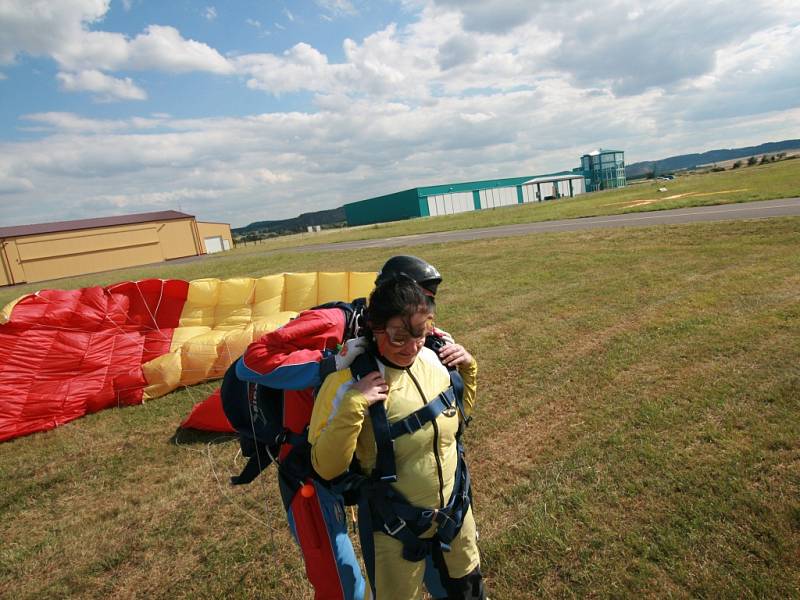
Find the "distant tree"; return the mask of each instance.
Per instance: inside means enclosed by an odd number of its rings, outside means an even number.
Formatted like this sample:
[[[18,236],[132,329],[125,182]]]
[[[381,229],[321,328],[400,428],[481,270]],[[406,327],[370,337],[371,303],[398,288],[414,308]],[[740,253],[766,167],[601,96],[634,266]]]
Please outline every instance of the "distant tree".
[[[759,162],[760,166],[769,162],[769,157],[765,154],[766,155],[762,155],[761,159]]]
[[[757,160],[755,156],[750,156],[748,159],[747,164],[748,166],[752,166],[756,165],[758,161]]]
[[[734,162],[731,168],[732,169],[737,169],[741,167],[742,165],[742,161],[740,160],[738,160]]]

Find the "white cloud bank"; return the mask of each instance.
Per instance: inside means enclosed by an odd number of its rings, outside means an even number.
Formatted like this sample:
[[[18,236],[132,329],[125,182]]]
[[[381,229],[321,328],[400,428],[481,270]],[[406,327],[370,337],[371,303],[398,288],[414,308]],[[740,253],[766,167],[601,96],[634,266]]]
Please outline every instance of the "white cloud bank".
[[[584,3],[545,1],[537,3],[471,1],[407,2],[418,13],[409,26],[388,25],[359,41],[344,39],[342,61],[337,63],[307,41],[280,52],[229,57],[201,42],[186,39],[173,27],[152,25],[133,38],[86,28],[105,14],[108,2],[75,0],[58,4],[57,16],[42,17],[41,2],[12,2],[18,17],[53,25],[53,38],[33,34],[23,39],[0,35],[0,56],[7,64],[22,52],[54,58],[61,69],[60,80],[65,91],[86,91],[108,99],[139,100],[147,93],[128,78],[112,75],[118,70],[204,71],[220,77],[239,76],[247,87],[272,95],[312,92],[315,110],[275,112],[232,118],[181,119],[160,114],[106,121],[63,112],[28,114],[23,125],[39,132],[40,139],[0,145],[0,201],[7,224],[31,222],[30,204],[60,219],[119,213],[120,209],[157,210],[180,206],[199,217],[242,225],[255,220],[287,217],[417,185],[542,173],[576,167],[579,155],[600,145],[623,148],[630,162],[717,147],[731,147],[800,136],[800,6],[795,2],[749,2],[731,10],[730,2],[697,3],[679,0],[660,6],[634,0],[615,0],[590,13]],[[355,15],[351,2],[317,2],[332,15]]]
[[[107,73],[122,70],[146,71],[151,70],[178,73],[197,71],[219,74],[233,74],[233,66],[216,50],[204,43],[182,37],[178,30],[171,26],[150,25],[145,31],[131,39],[120,33],[91,30],[89,26],[100,23],[109,9],[109,0],[2,0],[0,7],[0,65],[11,65],[23,54],[40,57],[51,57],[62,69],[58,76],[63,91],[86,91],[98,94],[98,98],[104,100],[142,100],[148,95],[129,78],[117,78]],[[206,10],[206,17],[216,16],[212,6]]]

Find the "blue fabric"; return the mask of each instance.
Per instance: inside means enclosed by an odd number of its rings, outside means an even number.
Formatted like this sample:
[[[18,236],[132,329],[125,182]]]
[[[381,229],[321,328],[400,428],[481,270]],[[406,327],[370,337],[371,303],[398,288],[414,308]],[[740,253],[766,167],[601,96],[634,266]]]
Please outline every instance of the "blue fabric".
[[[428,591],[433,598],[447,598],[448,594],[442,582],[440,574],[434,563],[432,555],[428,554],[426,557],[426,563],[424,579],[424,583]]]
[[[269,373],[262,374],[247,367],[244,361],[241,357],[236,364],[236,374],[239,379],[256,383],[276,389],[289,390],[301,390],[318,386],[320,382],[320,363],[312,362],[281,366]]]
[[[341,586],[344,593],[345,600],[363,600],[366,592],[366,582],[363,576],[350,539],[348,535],[345,507],[341,496],[333,493],[317,481],[313,482],[332,548]],[[291,508],[286,512],[292,534],[296,542],[298,542],[294,516]]]

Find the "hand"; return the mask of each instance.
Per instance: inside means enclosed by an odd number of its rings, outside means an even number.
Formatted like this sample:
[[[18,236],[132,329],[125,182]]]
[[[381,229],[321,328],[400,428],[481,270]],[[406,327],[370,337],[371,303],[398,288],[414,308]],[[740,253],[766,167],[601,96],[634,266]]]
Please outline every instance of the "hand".
[[[445,331],[434,326],[432,333],[443,340],[448,344],[451,344],[455,343],[452,335]]]
[[[369,406],[377,402],[385,401],[388,393],[388,386],[386,382],[378,371],[373,371],[363,377],[352,385],[352,389],[358,390],[367,400]]]
[[[460,344],[451,343],[446,345],[439,350],[439,357],[443,364],[448,367],[456,367],[462,364],[470,364],[474,360],[470,353]]]
[[[347,340],[342,346],[339,352],[335,355],[335,359],[336,370],[342,370],[350,366],[357,356],[364,353],[368,344],[367,338],[363,337],[358,337]]]

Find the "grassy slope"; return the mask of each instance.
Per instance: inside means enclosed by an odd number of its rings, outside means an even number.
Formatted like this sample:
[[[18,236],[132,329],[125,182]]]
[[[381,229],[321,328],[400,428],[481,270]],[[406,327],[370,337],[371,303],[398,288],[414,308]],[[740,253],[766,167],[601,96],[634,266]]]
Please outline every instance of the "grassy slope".
[[[485,568],[493,598],[613,596],[791,597],[800,594],[800,246],[800,218],[760,221],[557,234],[409,248],[436,263],[447,276],[440,298],[439,322],[476,353],[481,366],[478,414],[467,434]],[[272,475],[244,489],[227,489],[224,479],[236,470],[237,443],[221,438],[172,437],[180,420],[212,385],[185,389],[139,407],[101,412],[53,431],[0,444],[0,589],[10,597],[243,597],[292,598],[309,596],[298,555],[287,533]],[[283,270],[373,269],[395,250],[326,254],[243,256],[241,262],[217,261],[159,267],[157,276],[227,276]]]

